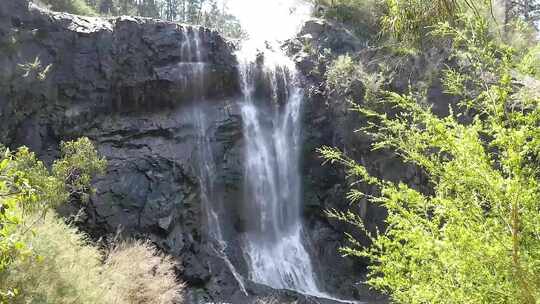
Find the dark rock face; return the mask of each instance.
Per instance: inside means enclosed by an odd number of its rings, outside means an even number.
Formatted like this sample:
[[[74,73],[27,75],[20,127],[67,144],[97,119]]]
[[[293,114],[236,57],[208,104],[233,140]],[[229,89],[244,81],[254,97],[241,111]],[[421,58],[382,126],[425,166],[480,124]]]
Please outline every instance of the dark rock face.
[[[24,13],[22,17],[2,18],[18,25],[4,24],[2,31],[2,45],[6,46],[2,58],[3,78],[17,82],[19,70],[16,65],[39,59],[42,69],[51,64],[47,74],[47,92],[39,92],[35,89],[31,92],[57,102],[69,112],[63,115],[75,120],[86,113],[135,112],[148,112],[163,111],[168,107],[172,108],[183,102],[190,100],[200,79],[193,77],[193,60],[190,53],[183,50],[187,38],[197,33],[205,47],[201,60],[204,70],[203,76],[205,97],[212,98],[231,96],[237,92],[235,60],[230,47],[217,33],[208,30],[148,19],[123,17],[112,19],[81,17],[59,13],[46,13],[35,9]],[[16,95],[18,87],[7,88],[3,98]],[[21,1],[7,1],[2,4],[14,2],[21,3]]]
[[[240,176],[239,151],[241,124],[233,109],[228,109],[228,102],[239,94],[237,65],[232,46],[214,31],[150,19],[122,17],[113,19],[82,17],[59,13],[46,12],[28,5],[26,1],[10,0],[0,2],[0,141],[12,147],[27,145],[47,161],[57,157],[59,140],[87,136],[95,142],[99,152],[109,160],[108,173],[95,181],[96,191],[79,225],[96,238],[121,231],[123,236],[148,237],[164,250],[180,259],[179,275],[192,287],[189,298],[194,302],[232,299],[239,296],[238,284],[223,261],[205,238],[206,220],[200,204],[200,191],[196,173],[198,132],[192,110],[201,106],[212,119],[211,128],[216,137],[216,157],[223,168],[221,178],[235,184],[234,179]],[[74,212],[79,208],[75,206],[60,212]],[[230,196],[234,199],[234,189],[230,187]]]
[[[180,261],[179,276],[189,284],[188,303],[218,302],[251,303],[258,298],[273,295],[284,302],[327,303],[323,300],[313,300],[288,291],[277,291],[246,281],[245,288],[250,295],[246,296],[223,256],[227,256],[241,275],[247,272],[237,236],[242,230],[241,212],[243,164],[243,140],[241,116],[235,102],[240,96],[237,65],[232,46],[214,31],[150,19],[125,17],[107,19],[48,12],[29,6],[26,0],[0,0],[0,142],[13,147],[26,145],[47,161],[57,157],[59,140],[87,136],[95,142],[98,149],[109,161],[108,173],[95,181],[96,190],[79,225],[96,238],[113,234],[120,230],[124,236],[147,237]],[[380,301],[360,284],[365,267],[363,262],[340,257],[336,249],[346,244],[342,232],[358,233],[346,225],[327,219],[322,211],[332,208],[347,210],[345,174],[338,168],[323,166],[314,149],[324,145],[340,147],[375,173],[386,178],[420,184],[424,182],[417,171],[400,163],[391,152],[371,152],[369,139],[351,131],[361,123],[357,116],[348,112],[346,102],[325,92],[323,83],[328,61],[315,56],[328,48],[333,54],[358,53],[364,50],[366,44],[341,27],[319,20],[311,20],[289,47],[305,79],[303,176],[304,212],[310,251],[321,281],[329,293],[340,297],[365,299],[375,304]],[[198,175],[199,129],[194,112],[201,109],[207,118],[214,160],[217,166],[216,184],[224,189],[223,199],[228,217],[224,230],[230,243],[224,248],[207,237],[208,225],[201,201]],[[381,209],[363,202],[355,208],[368,222],[370,228],[382,225],[386,213]],[[443,97],[435,87],[431,96],[438,99]],[[60,210],[65,213],[75,212],[80,206]],[[309,44],[314,52],[302,49]],[[362,87],[359,83],[358,95],[362,95]]]

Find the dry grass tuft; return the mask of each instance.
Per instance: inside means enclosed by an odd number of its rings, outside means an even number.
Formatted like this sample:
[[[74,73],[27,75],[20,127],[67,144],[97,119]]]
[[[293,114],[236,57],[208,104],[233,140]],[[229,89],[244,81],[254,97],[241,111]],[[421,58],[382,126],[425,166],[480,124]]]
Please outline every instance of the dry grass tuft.
[[[4,290],[8,288],[17,291],[17,295],[10,299],[10,304],[46,303],[65,304],[80,303],[84,304],[97,303],[105,303],[105,293],[100,287],[102,283],[101,268],[101,255],[97,248],[88,245],[86,238],[74,228],[67,225],[53,213],[49,213],[43,218],[31,218],[27,223],[35,223],[30,231],[19,236],[31,250],[31,254],[21,256],[0,275],[0,288]],[[25,231],[25,227],[21,227],[21,233]]]
[[[177,282],[174,272],[174,263],[171,258],[158,253],[150,242],[134,241],[129,241],[118,245],[110,251],[105,262],[105,269],[104,274],[111,282],[110,293],[112,296],[111,303],[120,304],[168,304],[181,302],[181,298],[180,293],[185,286],[181,283]]]
[[[75,228],[67,224],[51,211],[44,218],[32,217],[26,222],[34,223],[30,231],[20,235],[22,241],[29,246],[30,254],[21,256],[4,271],[0,273],[0,290],[16,290],[17,294],[8,299],[9,304],[164,304],[181,303],[184,284],[176,282],[173,260],[158,253],[149,242],[133,241],[121,243],[113,248],[108,254],[104,263],[102,263],[103,256],[99,250],[90,244],[85,236]]]
[[[297,301],[292,302],[288,302],[286,303],[281,301],[276,297],[269,296],[271,297],[260,298],[256,300],[255,300],[254,304],[297,304]]]

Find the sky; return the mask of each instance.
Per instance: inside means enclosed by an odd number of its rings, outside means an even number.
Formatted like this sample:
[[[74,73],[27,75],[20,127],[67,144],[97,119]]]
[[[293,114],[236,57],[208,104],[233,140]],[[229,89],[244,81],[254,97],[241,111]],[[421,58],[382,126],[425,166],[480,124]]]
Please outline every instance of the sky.
[[[287,39],[294,37],[304,22],[311,16],[312,6],[306,0],[221,0],[225,1],[228,11],[239,19],[243,29],[249,36],[247,41],[243,42],[242,50],[238,54],[245,58],[253,58],[258,51],[264,49],[266,45],[270,45],[275,48],[281,42]],[[267,60],[279,60],[284,58],[270,58],[272,54],[267,54]]]
[[[311,11],[311,7],[307,2],[300,0],[225,0],[229,9],[229,11],[239,19],[244,29],[254,39],[259,40],[263,37],[267,40],[284,40],[293,36],[299,29],[301,25],[309,16]]]

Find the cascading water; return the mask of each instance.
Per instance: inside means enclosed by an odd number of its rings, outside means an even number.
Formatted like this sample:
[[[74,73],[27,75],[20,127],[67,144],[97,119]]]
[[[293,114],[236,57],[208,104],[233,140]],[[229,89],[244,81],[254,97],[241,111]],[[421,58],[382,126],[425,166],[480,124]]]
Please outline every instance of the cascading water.
[[[277,289],[290,289],[317,296],[326,296],[318,288],[310,256],[305,248],[301,215],[302,198],[301,191],[301,179],[299,166],[301,145],[301,111],[304,92],[298,87],[295,65],[281,50],[278,40],[290,38],[310,13],[309,5],[297,0],[254,1],[250,0],[234,0],[229,3],[249,35],[249,39],[243,42],[242,48],[237,54],[243,98],[240,104],[244,138],[244,200],[245,236],[243,240],[243,250],[249,269],[249,278],[255,282],[267,285]]]
[[[205,111],[206,102],[204,97],[205,83],[205,63],[203,60],[203,55],[201,31],[191,27],[191,36],[187,30],[183,30],[182,58],[187,61],[185,65],[191,66],[190,72],[193,78],[191,84],[197,104],[193,109],[194,126],[198,133],[198,175],[200,187],[201,204],[207,220],[207,240],[208,244],[215,254],[224,261],[238,283],[241,292],[245,295],[247,294],[242,276],[237,272],[235,267],[230,261],[225,252],[227,244],[224,239],[220,221],[218,214],[223,205],[221,196],[222,190],[216,182],[217,178],[217,171],[211,142],[210,123],[209,118]]]
[[[245,63],[240,66],[242,88],[244,99],[241,106],[245,143],[245,202],[248,222],[245,243],[245,250],[250,270],[250,277],[253,281],[279,289],[290,289],[313,295],[322,295],[316,283],[310,257],[303,244],[302,231],[302,223],[300,215],[301,205],[301,179],[299,169],[299,154],[301,147],[300,133],[301,127],[301,110],[303,95],[301,89],[296,86],[293,66],[286,57],[273,55],[273,59],[280,58],[281,61],[272,60],[275,65],[261,67],[255,64]],[[256,97],[257,75],[261,76],[262,80],[270,87],[270,96]]]
[[[204,92],[206,88],[205,83],[206,64],[205,60],[206,58],[204,50],[201,46],[202,36],[201,29],[196,27],[186,27],[182,29],[182,43],[180,53],[181,61],[178,65],[182,75],[184,76],[184,88],[186,92],[192,91],[192,96],[195,100],[204,97]]]
[[[246,224],[246,234],[244,240],[244,250],[249,270],[249,278],[254,281],[278,289],[289,289],[312,295],[326,297],[317,284],[310,256],[304,244],[303,225],[301,217],[302,199],[300,168],[301,134],[302,119],[301,114],[303,93],[298,84],[295,65],[282,51],[278,41],[291,38],[310,14],[311,8],[307,3],[300,0],[280,0],[268,1],[232,0],[229,4],[250,36],[237,54],[243,97],[241,108],[245,146],[244,175],[244,204]]]
[[[300,160],[303,92],[299,86],[294,63],[282,52],[278,43],[271,42],[276,37],[269,37],[270,41],[260,40],[261,35],[255,31],[237,54],[243,98],[239,103],[244,139],[244,182],[242,251],[248,266],[249,280],[278,289],[288,289],[311,295],[330,298],[318,287],[310,256],[304,244],[303,225],[301,217],[302,199],[301,191]],[[208,117],[199,109],[194,112],[196,126],[199,131],[199,181],[201,185],[201,198],[207,219],[208,235],[215,253],[225,261],[246,295],[243,280],[225,254],[226,245],[219,215],[223,213],[222,189],[218,189],[215,163],[210,140]],[[202,63],[201,40],[197,35],[189,35],[186,31],[183,52],[190,62]],[[244,23],[246,29],[261,29],[260,24],[256,27]],[[193,73],[204,73],[202,69],[195,68]],[[252,1],[238,0],[247,6]],[[300,24],[302,19],[294,21]],[[299,16],[290,15],[293,19]]]
[[[223,207],[223,201],[220,195],[222,192],[216,182],[217,178],[217,173],[216,164],[213,155],[214,155],[210,139],[213,136],[209,132],[210,127],[208,117],[201,107],[195,107],[193,115],[195,121],[195,125],[198,132],[198,148],[199,181],[201,189],[201,201],[207,221],[208,235],[208,242],[215,254],[224,261],[238,283],[241,292],[245,295],[248,295],[244,285],[244,280],[230,261],[225,252],[227,244],[224,239],[220,221],[218,214],[218,210]]]

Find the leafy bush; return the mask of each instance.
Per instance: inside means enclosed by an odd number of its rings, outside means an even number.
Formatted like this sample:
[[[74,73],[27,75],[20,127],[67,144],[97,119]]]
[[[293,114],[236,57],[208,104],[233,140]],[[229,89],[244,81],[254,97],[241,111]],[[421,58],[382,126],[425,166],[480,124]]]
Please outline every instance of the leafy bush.
[[[78,303],[107,303],[107,293],[101,275],[101,253],[95,248],[87,245],[87,239],[74,228],[67,225],[50,211],[46,216],[34,215],[26,218],[27,222],[31,223],[31,227],[18,226],[17,234],[28,249],[30,253],[24,256],[19,256],[0,275],[2,289],[8,288],[15,291],[15,296],[8,301],[12,304],[43,303],[65,304]]]
[[[174,264],[170,257],[165,256],[158,253],[149,242],[133,241],[118,245],[109,252],[105,264],[104,275],[109,282],[111,296],[110,303],[121,304],[136,304],[140,303],[151,304],[171,304],[180,302],[183,284],[176,282],[176,278],[174,272]]]
[[[481,11],[487,6],[491,7],[491,0],[410,0],[406,1],[400,0],[383,0],[384,4],[384,14],[381,19],[382,26],[385,31],[399,41],[405,41],[417,43],[428,38],[427,34],[431,28],[441,22],[455,22],[460,13],[472,11],[476,14],[484,13]]]
[[[53,163],[52,170],[52,174],[65,185],[65,189],[71,198],[79,199],[86,202],[88,194],[91,192],[90,184],[92,177],[103,172],[106,166],[106,161],[98,156],[92,142],[87,138],[83,137],[73,142],[62,142],[60,146],[61,159]]]
[[[88,244],[86,237],[57,217],[51,209],[70,200],[83,200],[91,191],[90,185],[92,177],[103,172],[107,162],[98,156],[94,146],[87,137],[75,141],[61,143],[61,159],[54,161],[51,171],[26,148],[20,148],[14,153],[4,147],[0,147],[0,246],[1,253],[0,266],[0,303],[20,304],[43,303],[65,304],[70,303],[136,304],[143,303],[168,304],[180,299],[180,292],[184,285],[175,282],[172,260],[157,253],[149,243],[135,242],[121,243],[110,252],[104,265],[100,251]]]
[[[52,172],[31,152],[25,147],[19,148],[15,153],[3,147],[0,159],[0,272],[6,269],[11,263],[32,253],[32,248],[26,245],[25,233],[32,233],[32,220],[33,216],[45,214],[48,210],[64,203],[75,194],[84,195],[84,191],[88,191],[91,177],[104,171],[107,162],[98,156],[91,142],[86,137],[77,141],[62,144],[63,157],[54,163]],[[11,288],[6,284],[0,284],[0,300],[5,301],[16,294],[16,290]],[[66,172],[77,172],[76,176],[71,174],[68,180]],[[72,185],[76,185],[75,189]]]
[[[91,16],[96,15],[96,13],[93,8],[88,5],[84,0],[39,0],[35,2],[43,4],[48,7],[53,11],[66,12],[74,14]]]
[[[356,62],[348,55],[341,55],[330,66],[326,74],[326,86],[329,92],[344,96],[354,95],[350,91],[361,86],[362,88],[363,94],[362,98],[366,101],[372,101],[385,83],[385,79],[381,73],[368,73],[360,63]]]
[[[540,45],[535,46],[535,47],[528,49],[518,67],[519,71],[526,74],[537,77],[540,76]]]
[[[377,35],[380,29],[379,24],[380,24],[379,19],[383,12],[383,7],[380,0],[364,0],[360,1],[356,0],[311,0],[316,6],[318,8],[315,13],[319,17],[323,17],[327,19],[337,21],[345,24],[352,28],[356,34],[365,38],[370,38]]]
[[[158,254],[150,244],[145,242],[134,242],[120,243],[109,253],[105,263],[102,263],[102,253],[95,247],[91,246],[85,236],[75,228],[68,225],[52,212],[42,216],[34,215],[26,220],[32,224],[30,234],[27,227],[19,226],[17,233],[30,251],[26,256],[19,256],[0,275],[0,288],[8,287],[14,291],[14,296],[9,299],[10,304],[52,303],[57,304],[79,303],[84,304],[138,304],[142,303],[157,304],[171,304],[181,299],[182,284],[176,282],[171,259]]]
[[[352,82],[360,78],[360,72],[358,66],[349,55],[342,55],[337,58],[332,64],[328,70],[326,74],[326,81],[327,87],[330,91],[339,92],[343,92],[347,90],[351,87]]]
[[[345,166],[351,181],[350,201],[357,202],[364,197],[388,209],[387,228],[385,232],[370,232],[366,230],[362,219],[352,212],[329,211],[329,215],[353,224],[366,233],[373,243],[365,249],[351,236],[351,246],[342,250],[346,255],[366,257],[372,261],[368,284],[389,294],[394,303],[537,303],[540,299],[540,214],[537,209],[540,198],[540,131],[540,97],[521,99],[523,88],[515,84],[520,78],[515,72],[521,61],[520,52],[494,38],[489,27],[490,22],[477,15],[466,14],[457,17],[460,27],[455,27],[449,22],[440,23],[431,34],[451,40],[457,65],[448,70],[444,82],[448,90],[462,98],[461,107],[473,116],[471,124],[461,124],[460,115],[452,110],[448,117],[440,118],[433,114],[428,106],[422,104],[414,93],[403,95],[387,91],[380,101],[396,110],[395,117],[358,105],[354,109],[370,122],[365,130],[376,140],[373,149],[391,148],[406,161],[420,168],[429,177],[430,193],[421,192],[407,185],[383,180],[369,174],[368,170],[336,149],[325,147],[320,150],[325,160]],[[377,187],[377,194],[364,194],[355,187],[359,181]]]

